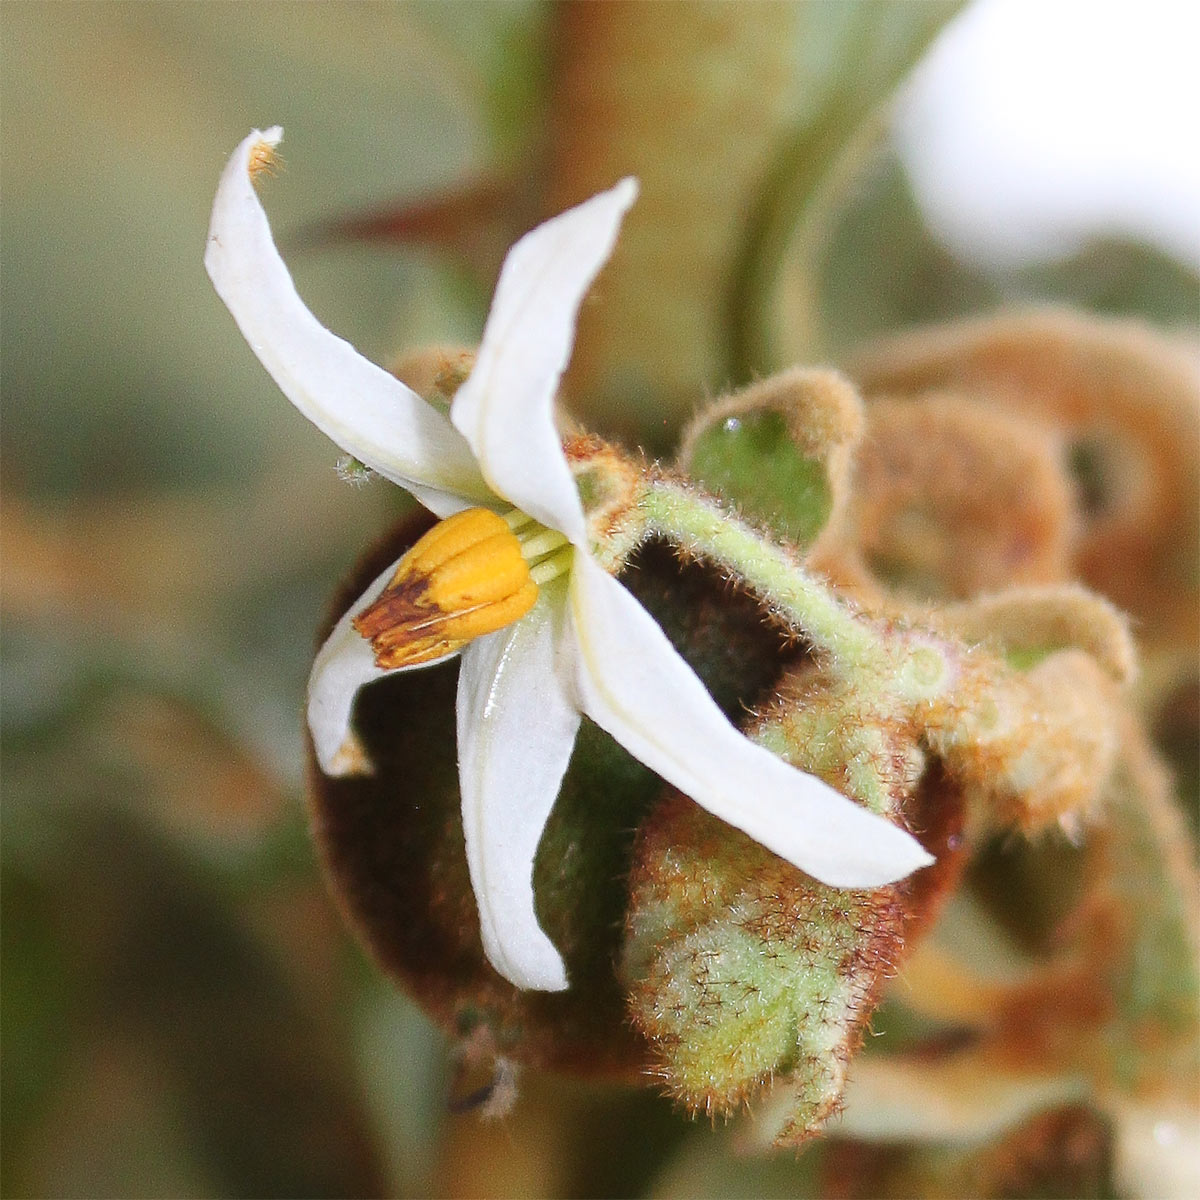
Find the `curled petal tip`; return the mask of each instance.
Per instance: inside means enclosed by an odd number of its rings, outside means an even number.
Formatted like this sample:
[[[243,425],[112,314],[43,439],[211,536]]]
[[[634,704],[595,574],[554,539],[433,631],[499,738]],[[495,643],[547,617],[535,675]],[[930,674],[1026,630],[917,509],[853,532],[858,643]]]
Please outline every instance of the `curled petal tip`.
[[[256,180],[262,173],[272,173],[279,162],[276,148],[282,139],[282,127],[277,125],[265,131],[253,131],[247,141],[247,170],[252,180]]]
[[[327,774],[334,777],[357,776],[368,776],[374,774],[374,767],[358,739],[352,735],[341,744],[323,768]]]
[[[457,710],[463,824],[471,882],[476,896],[484,951],[496,971],[520,989],[560,992],[569,986],[563,960],[537,918],[533,883],[534,863],[543,832],[571,756],[580,717],[554,671],[561,615],[545,596],[528,617],[506,630],[480,638],[465,649],[460,671]]]
[[[481,923],[485,955],[494,970],[516,987],[523,990],[549,992],[561,992],[569,989],[570,984],[563,961],[551,944],[543,935],[532,938],[513,936],[510,930],[505,929],[505,941],[501,945],[491,924]]]
[[[276,247],[265,212],[253,186],[256,175],[271,169],[283,129],[278,126],[250,133],[237,147],[222,173],[215,196],[204,263],[215,288],[258,358],[296,408],[348,454],[411,492],[428,507],[443,516],[467,506],[463,498],[491,499],[467,445],[441,413],[321,324],[303,302]]]
[[[612,190],[619,200],[627,207],[635,201],[640,191],[640,182],[636,176],[626,176],[617,183]]]
[[[797,771],[806,790],[814,794],[820,805],[810,826],[811,838],[804,838],[803,826],[794,844],[770,847],[821,882],[833,887],[859,889],[882,887],[898,882],[936,861],[912,833],[886,818],[872,813],[815,778]]]
[[[914,836],[898,826],[892,826],[896,834],[880,837],[880,854],[877,866],[851,867],[847,874],[865,876],[874,875],[868,886],[881,886],[900,881],[918,870],[931,865],[937,860],[927,851]]]
[[[574,342],[577,314],[585,296],[613,251],[623,216],[636,198],[637,181],[628,178],[529,231],[507,254],[472,373],[455,396],[450,420],[472,446],[482,474],[495,493],[548,527],[562,532],[578,546],[586,543],[587,531],[576,485],[562,451],[562,442],[554,421],[554,400]]]

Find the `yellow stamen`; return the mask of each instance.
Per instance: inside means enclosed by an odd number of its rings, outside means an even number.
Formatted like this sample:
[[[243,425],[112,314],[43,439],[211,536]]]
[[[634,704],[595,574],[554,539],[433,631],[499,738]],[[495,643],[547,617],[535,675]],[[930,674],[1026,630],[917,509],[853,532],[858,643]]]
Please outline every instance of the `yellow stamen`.
[[[514,532],[530,524],[534,519],[527,514],[517,509],[513,509],[502,515],[503,520]]]
[[[406,554],[380,597],[353,620],[356,630],[371,641],[378,666],[388,669],[430,662],[457,651],[473,639],[509,625],[526,614],[537,600],[538,590],[511,521],[488,510],[473,507],[434,525]],[[534,537],[544,532],[535,524]]]
[[[520,535],[522,557],[528,562],[533,562],[549,554],[567,544],[568,540],[565,535],[556,530],[542,528],[528,534]]]
[[[537,586],[541,587],[553,579],[565,574],[569,571],[574,555],[574,547],[568,545],[541,561],[533,565],[530,570],[530,577]]]

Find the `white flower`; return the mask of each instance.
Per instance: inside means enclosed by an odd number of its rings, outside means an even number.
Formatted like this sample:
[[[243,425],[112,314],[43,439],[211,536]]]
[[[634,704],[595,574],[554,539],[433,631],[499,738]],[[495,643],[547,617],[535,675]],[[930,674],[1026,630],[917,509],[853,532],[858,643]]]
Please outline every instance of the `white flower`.
[[[402,487],[441,518],[478,506],[508,514],[510,526],[532,517],[543,545],[561,545],[540,576],[536,602],[521,619],[469,642],[462,651],[457,709],[460,782],[466,850],[486,954],[495,969],[520,988],[565,989],[565,964],[535,917],[532,875],[535,853],[570,757],[582,713],[591,718],[643,763],[713,813],[828,885],[856,887],[882,886],[932,861],[911,836],[746,739],[731,725],[653,619],[592,557],[583,507],[551,416],[555,393],[570,353],[578,305],[613,248],[621,219],[636,197],[636,183],[629,179],[525,235],[507,255],[473,370],[455,396],[448,418],[319,324],[299,299],[251,183],[282,137],[276,128],[251,134],[234,153],[219,183],[205,259],[207,270],[250,345],[289,399],[346,452]],[[358,688],[387,672],[351,622],[378,601],[397,567],[379,577],[339,623],[316,658],[309,685],[308,719],[321,768],[333,776],[370,769],[350,727]]]

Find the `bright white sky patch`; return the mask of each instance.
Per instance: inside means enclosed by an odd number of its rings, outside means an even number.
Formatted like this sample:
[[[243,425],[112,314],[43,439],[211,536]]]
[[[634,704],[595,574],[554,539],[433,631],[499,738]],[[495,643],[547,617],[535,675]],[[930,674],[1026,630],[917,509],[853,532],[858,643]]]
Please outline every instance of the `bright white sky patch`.
[[[1200,261],[1200,5],[1193,0],[977,0],[949,29],[918,70],[897,118],[897,137],[925,212],[939,234],[965,257],[1006,265],[1033,259],[1062,257],[1089,234],[1122,233],[1141,237],[1198,267]]]

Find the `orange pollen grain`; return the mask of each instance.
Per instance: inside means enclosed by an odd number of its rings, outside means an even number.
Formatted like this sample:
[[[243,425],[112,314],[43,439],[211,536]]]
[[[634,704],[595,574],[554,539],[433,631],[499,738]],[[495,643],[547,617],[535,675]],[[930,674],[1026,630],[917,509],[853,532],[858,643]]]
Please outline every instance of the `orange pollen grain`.
[[[250,149],[248,164],[248,169],[251,179],[255,181],[263,174],[274,175],[282,163],[282,159],[275,148],[266,141],[256,141]]]
[[[531,609],[539,594],[522,553],[521,543],[502,518],[489,510],[477,508],[462,511],[432,527],[404,556],[380,597],[353,619],[354,628],[372,643],[377,665],[385,669],[429,663],[456,652],[472,640],[517,621]]]

